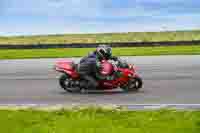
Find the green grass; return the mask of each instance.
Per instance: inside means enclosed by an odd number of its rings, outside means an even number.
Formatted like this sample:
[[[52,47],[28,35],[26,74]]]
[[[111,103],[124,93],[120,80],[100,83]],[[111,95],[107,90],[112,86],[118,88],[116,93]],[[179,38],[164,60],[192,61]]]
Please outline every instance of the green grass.
[[[85,109],[83,110],[70,111],[65,110],[52,112],[36,111],[30,110],[12,111],[0,110],[0,122],[1,120],[0,128],[2,133],[200,133],[200,111],[182,111],[168,110],[146,111],[117,111],[97,109]]]
[[[66,49],[40,49],[12,50],[0,50],[0,59],[16,59],[35,58],[51,58],[70,57],[79,57],[87,55],[90,51],[94,50],[94,48],[70,48]],[[159,55],[199,55],[200,53],[200,46],[171,46],[169,47],[145,47],[125,48],[113,48],[113,54],[117,56],[140,56]]]
[[[8,44],[12,45],[23,44],[55,44],[74,43],[96,43],[115,42],[129,42],[136,41],[134,42],[160,41],[171,41],[196,40],[200,40],[200,30],[195,30],[193,31],[184,31],[164,32],[139,32],[119,33],[114,33],[94,34],[70,34],[58,35],[30,36],[22,36],[4,37],[0,37],[0,44]]]

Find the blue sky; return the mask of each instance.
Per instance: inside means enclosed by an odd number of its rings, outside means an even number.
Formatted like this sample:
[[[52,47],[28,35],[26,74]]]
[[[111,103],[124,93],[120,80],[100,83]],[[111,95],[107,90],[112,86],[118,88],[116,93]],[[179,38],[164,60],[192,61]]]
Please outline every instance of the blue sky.
[[[90,33],[113,32],[153,31],[174,30],[181,30],[200,29],[200,0],[0,0],[0,35],[6,36],[9,35],[21,35],[44,34],[78,33]]]

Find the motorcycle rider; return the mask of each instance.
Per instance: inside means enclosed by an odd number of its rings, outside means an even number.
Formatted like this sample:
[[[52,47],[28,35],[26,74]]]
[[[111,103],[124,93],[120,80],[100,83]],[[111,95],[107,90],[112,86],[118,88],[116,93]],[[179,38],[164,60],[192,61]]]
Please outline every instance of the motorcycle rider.
[[[112,51],[111,47],[110,47],[106,45],[101,45],[97,47],[96,50],[91,53],[87,56],[82,58],[80,61],[78,69],[79,73],[83,79],[87,81],[87,83],[83,83],[83,86],[87,85],[87,88],[91,88],[93,89],[97,87],[98,85],[97,79],[106,79],[108,80],[112,78],[110,77],[102,77],[99,73],[99,72],[101,68],[101,61],[104,60],[112,60],[116,61],[119,59],[116,57],[112,56]]]

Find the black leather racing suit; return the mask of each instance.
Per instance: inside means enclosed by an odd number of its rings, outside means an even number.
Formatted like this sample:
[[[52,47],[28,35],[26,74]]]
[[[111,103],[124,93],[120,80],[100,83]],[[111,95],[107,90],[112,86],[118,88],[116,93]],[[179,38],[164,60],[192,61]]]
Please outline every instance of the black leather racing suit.
[[[83,87],[86,87],[88,89],[95,89],[98,85],[98,83],[95,77],[95,73],[97,72],[97,64],[98,60],[95,52],[92,53],[85,57],[81,59],[79,64],[78,71],[82,79],[86,80],[88,82],[84,83],[83,82]]]

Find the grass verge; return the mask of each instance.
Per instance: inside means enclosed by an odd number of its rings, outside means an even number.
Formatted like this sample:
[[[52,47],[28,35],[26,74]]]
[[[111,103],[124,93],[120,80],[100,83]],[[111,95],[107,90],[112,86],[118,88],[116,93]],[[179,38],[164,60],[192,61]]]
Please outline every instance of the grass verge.
[[[26,45],[33,44],[56,44],[77,43],[100,43],[121,42],[147,42],[151,41],[155,42],[160,41],[183,41],[200,40],[200,30],[194,30],[192,31],[181,31],[161,32],[139,32],[119,33],[113,33],[93,34],[69,34],[57,35],[29,36],[22,36],[4,37],[0,37],[0,45],[3,44],[15,45],[22,44],[28,44]]]
[[[114,110],[92,109],[85,109],[81,110],[64,110],[48,112],[43,111],[23,110],[12,111],[4,110],[0,110],[0,122],[1,120],[0,128],[2,133],[95,133],[134,133],[171,133],[199,133],[200,129],[200,111],[177,111],[173,110],[141,111],[118,111]]]
[[[94,50],[94,48],[66,48],[64,49],[35,49],[9,50],[11,49],[7,50],[4,49],[0,50],[0,59],[18,59],[37,58],[52,58],[71,57],[79,57],[87,55],[90,51]],[[167,46],[165,47],[138,47],[132,48],[134,47],[128,48],[113,48],[113,54],[117,56],[140,56],[159,55],[196,55],[200,54],[200,46]]]

